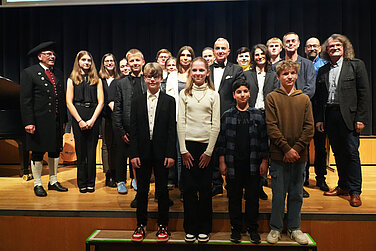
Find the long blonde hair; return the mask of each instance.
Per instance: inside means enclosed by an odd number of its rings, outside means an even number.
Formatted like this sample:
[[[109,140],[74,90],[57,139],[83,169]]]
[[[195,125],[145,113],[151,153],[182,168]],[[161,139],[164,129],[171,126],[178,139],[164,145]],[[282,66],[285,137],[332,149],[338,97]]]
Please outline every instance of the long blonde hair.
[[[194,82],[192,76],[191,71],[193,63],[197,61],[200,61],[204,63],[205,67],[209,72],[209,75],[205,77],[205,82],[208,86],[210,90],[211,89],[215,91],[215,87],[212,80],[211,80],[209,67],[207,62],[204,58],[200,57],[197,57],[192,60],[192,61],[189,68],[187,81],[185,90],[184,91],[185,95],[190,96],[192,96],[192,91]]]
[[[80,71],[79,61],[84,55],[88,55],[91,59],[91,66],[88,73],[88,80],[90,84],[91,85],[95,85],[99,82],[99,78],[97,72],[94,61],[92,55],[87,51],[83,50],[77,53],[74,63],[73,68],[73,69],[70,75],[70,79],[77,85],[81,83],[83,80],[83,78]]]
[[[117,62],[115,56],[111,53],[107,53],[102,57],[101,64],[99,74],[99,76],[103,79],[107,79],[111,77],[112,77],[115,79],[119,78],[118,67]],[[104,65],[105,58],[111,56],[114,62],[114,69],[112,74],[110,73]]]

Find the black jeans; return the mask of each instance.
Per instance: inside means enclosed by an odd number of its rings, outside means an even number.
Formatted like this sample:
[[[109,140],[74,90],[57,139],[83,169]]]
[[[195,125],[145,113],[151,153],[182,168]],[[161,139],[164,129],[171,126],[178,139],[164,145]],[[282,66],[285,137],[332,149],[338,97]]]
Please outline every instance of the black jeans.
[[[329,138],[329,141],[332,147],[336,163],[339,178],[338,182],[338,186],[344,190],[348,190],[350,194],[361,194],[362,182],[361,166],[358,148],[360,144],[359,139],[359,134],[354,131],[349,130],[346,125],[341,114],[339,107],[328,107],[326,110],[326,126],[325,128]]]
[[[137,184],[137,208],[136,212],[137,216],[137,224],[140,225],[141,224],[145,226],[147,225],[147,216],[148,196],[150,184],[150,180],[152,169],[154,169],[155,181],[156,193],[158,196],[158,223],[166,226],[168,225],[169,215],[169,196],[167,187],[168,177],[168,173],[169,169],[164,166],[164,159],[141,159],[141,164],[140,168],[136,168]]]
[[[79,188],[90,187],[95,187],[96,169],[96,149],[98,141],[99,131],[99,123],[98,118],[95,122],[92,128],[88,130],[81,130],[76,120],[74,118],[72,121],[72,125],[74,134],[76,155],[77,155],[77,182]],[[89,107],[75,106],[82,119],[86,121],[90,119],[93,113],[94,113],[95,107]]]
[[[181,176],[184,178],[184,191],[183,195],[184,201],[184,229],[186,233],[197,235],[198,234],[209,234],[212,229],[212,207],[211,184],[212,178],[211,161],[206,168],[199,168],[199,161],[200,157],[205,151],[207,147],[207,144],[198,142],[186,141],[186,147],[187,149],[194,159],[192,168],[188,169],[183,165],[182,173],[185,173]]]
[[[119,182],[126,182],[127,176],[127,159],[129,158],[130,150],[130,145],[126,143],[125,142],[122,138],[122,135],[119,134],[117,130],[115,130],[114,133],[116,148],[113,150],[117,153],[113,154],[115,155],[115,159],[114,163],[115,163],[116,176],[116,180]],[[131,166],[129,163],[129,167],[130,177],[133,178],[133,174]]]
[[[244,161],[240,162],[236,161],[235,164],[235,177],[231,179],[226,178],[227,183],[228,201],[228,205],[231,225],[236,229],[241,230],[243,225],[242,208],[243,189],[245,189],[245,222],[247,229],[257,231],[258,227],[257,223],[259,211],[259,195],[260,175],[250,175],[249,170],[249,161]]]

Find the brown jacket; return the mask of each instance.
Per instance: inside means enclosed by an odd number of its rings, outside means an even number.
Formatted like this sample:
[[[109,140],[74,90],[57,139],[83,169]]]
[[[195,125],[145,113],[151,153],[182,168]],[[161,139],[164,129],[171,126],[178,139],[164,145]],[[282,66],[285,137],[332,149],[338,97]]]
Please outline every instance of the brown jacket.
[[[300,156],[299,162],[303,162],[307,161],[307,146],[310,142],[314,134],[314,123],[310,100],[308,96],[297,90],[289,96],[283,89],[278,89],[267,95],[265,104],[266,114],[267,132],[270,139],[270,149],[271,159],[282,161],[285,154],[287,152],[292,148],[298,152]]]

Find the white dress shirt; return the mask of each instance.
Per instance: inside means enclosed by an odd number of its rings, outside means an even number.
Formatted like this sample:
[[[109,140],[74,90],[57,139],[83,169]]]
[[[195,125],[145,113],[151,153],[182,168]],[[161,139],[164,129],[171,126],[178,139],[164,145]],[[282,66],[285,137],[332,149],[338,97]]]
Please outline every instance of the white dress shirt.
[[[147,91],[147,100],[148,116],[149,124],[150,140],[152,140],[153,134],[153,130],[155,119],[156,110],[160,91],[158,90],[159,91],[155,94],[150,93],[148,89]]]

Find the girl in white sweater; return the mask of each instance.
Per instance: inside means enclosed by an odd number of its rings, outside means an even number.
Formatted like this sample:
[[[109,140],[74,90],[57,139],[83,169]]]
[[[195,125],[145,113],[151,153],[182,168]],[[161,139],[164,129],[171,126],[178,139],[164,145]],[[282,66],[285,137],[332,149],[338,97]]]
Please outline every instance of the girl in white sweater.
[[[188,74],[187,87],[180,92],[179,99],[177,127],[180,146],[183,162],[182,178],[184,179],[184,228],[186,233],[185,240],[193,243],[197,238],[199,242],[207,242],[212,228],[212,210],[211,179],[212,175],[211,168],[211,158],[220,128],[220,104],[219,95],[215,90],[214,85],[210,78],[210,71],[207,63],[203,58],[199,57],[193,60]]]

